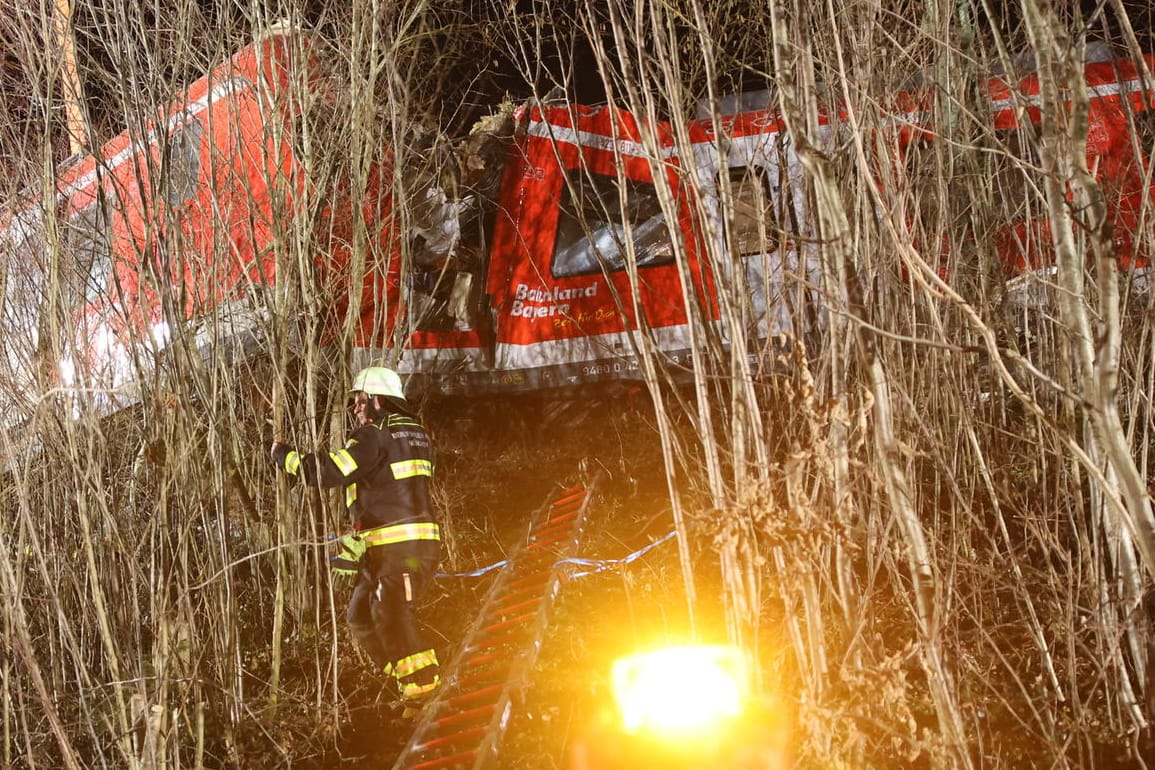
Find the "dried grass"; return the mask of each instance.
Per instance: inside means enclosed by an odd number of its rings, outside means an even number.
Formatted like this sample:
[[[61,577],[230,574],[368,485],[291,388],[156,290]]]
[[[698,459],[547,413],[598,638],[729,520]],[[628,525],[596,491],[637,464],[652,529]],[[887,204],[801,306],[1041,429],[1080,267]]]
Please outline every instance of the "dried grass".
[[[599,65],[600,91],[637,114],[670,119],[682,141],[691,104],[735,85],[775,87],[807,169],[803,183],[813,229],[789,233],[817,256],[821,274],[792,276],[801,288],[821,290],[826,326],[800,330],[781,376],[758,377],[746,354],[765,364],[779,353],[741,334],[749,318],[745,287],[720,283],[719,302],[732,330],[728,349],[696,318],[698,375],[689,388],[670,388],[659,360],[647,360],[645,389],[635,399],[579,400],[560,414],[549,398],[423,405],[441,452],[438,498],[448,533],[446,571],[466,571],[495,562],[554,484],[576,478],[583,461],[605,469],[610,479],[586,542],[590,557],[617,559],[675,528],[681,537],[628,567],[569,583],[509,749],[510,768],[561,757],[605,696],[605,667],[614,650],[666,638],[732,639],[757,655],[763,687],[792,708],[797,766],[1025,767],[1144,767],[1152,752],[1152,563],[1148,550],[1152,356],[1150,308],[1110,284],[1107,262],[1087,264],[1085,294],[1023,324],[1004,315],[992,228],[1015,208],[1064,213],[1063,188],[976,119],[975,85],[1035,40],[1106,36],[1119,52],[1135,52],[1115,2],[1093,17],[1022,0],[1033,30],[986,18],[988,4],[840,3],[613,3],[527,4],[508,16],[503,5],[312,3],[308,9],[350,98],[332,106],[325,136],[304,136],[319,180],[337,168],[358,186],[360,163],[422,121],[465,130],[481,117],[468,96],[493,86],[492,60],[538,90],[587,88],[564,65],[571,55]],[[289,326],[290,308],[325,306],[299,265],[310,263],[309,219],[285,215],[277,238],[282,280],[260,348],[242,364],[171,345],[162,376],[143,371],[140,403],[109,418],[74,418],[75,398],[95,403],[108,394],[69,395],[46,386],[62,354],[66,261],[56,260],[41,295],[22,294],[20,254],[1,252],[6,315],[16,299],[35,310],[43,334],[23,340],[5,315],[10,367],[0,385],[13,410],[0,445],[10,466],[0,479],[0,624],[9,643],[0,649],[0,763],[11,768],[362,766],[386,762],[402,733],[381,734],[390,712],[340,624],[342,592],[326,571],[325,538],[344,525],[339,500],[288,486],[273,476],[264,452],[274,434],[319,447],[341,432],[346,355],[318,345],[311,314]],[[74,17],[95,139],[142,119],[277,14],[299,15],[295,7],[76,1]],[[5,98],[0,101],[0,149],[12,198],[34,199],[63,153],[54,56],[42,10],[13,3],[3,17]],[[935,109],[950,136],[903,165],[871,142],[889,92],[917,72],[939,84]],[[428,620],[447,652],[468,620],[486,581],[449,578],[430,597]],[[834,93],[855,109],[845,142],[826,147],[815,136],[816,100]],[[1063,265],[1065,291],[1083,274],[1081,255],[1103,248],[1102,230],[1076,228]],[[1053,168],[1079,169],[1077,126],[1048,127],[1067,136],[1037,155]],[[950,285],[938,281],[939,243],[949,243]],[[68,255],[58,231],[43,242],[47,255]],[[1125,302],[1118,338],[1105,322]],[[1079,200],[1094,201],[1096,187],[1084,178]],[[1067,65],[1038,57],[1057,79]],[[29,375],[40,388],[30,395],[16,375]],[[709,252],[716,269],[733,256]]]

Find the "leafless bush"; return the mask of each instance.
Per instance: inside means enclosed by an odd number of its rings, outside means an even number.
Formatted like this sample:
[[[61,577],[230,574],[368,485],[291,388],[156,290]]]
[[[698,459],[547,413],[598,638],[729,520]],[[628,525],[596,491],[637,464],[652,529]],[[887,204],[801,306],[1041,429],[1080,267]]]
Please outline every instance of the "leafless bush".
[[[384,256],[363,217],[341,232],[355,256],[347,284],[316,284],[312,271],[326,201],[374,194],[373,165],[389,155],[399,233],[422,214],[404,204],[414,173],[439,174],[438,152],[415,153],[414,132],[462,131],[483,112],[476,100],[517,82],[524,96],[593,91],[653,123],[668,120],[681,147],[683,185],[695,185],[687,125],[698,103],[714,113],[730,91],[765,89],[784,114],[810,218],[758,228],[765,251],[788,238],[804,256],[788,276],[796,291],[821,295],[822,326],[798,324],[791,348],[774,347],[751,332],[749,285],[726,281],[736,258],[710,240],[708,257],[728,338],[696,316],[693,387],[671,388],[660,357],[643,358],[667,472],[689,614],[710,601],[696,591],[694,547],[718,553],[729,634],[755,652],[772,636],[767,607],[780,605],[791,657],[800,767],[918,762],[936,767],[1090,766],[1106,752],[1138,758],[1151,747],[1151,583],[1155,565],[1149,496],[1152,346],[1149,308],[1116,277],[1093,178],[1083,164],[1077,87],[1072,115],[1014,135],[993,132],[981,88],[991,74],[1022,68],[1033,51],[1049,113],[1080,72],[1083,46],[1102,37],[1119,57],[1140,51],[1123,3],[1107,3],[1085,17],[1061,3],[817,3],[589,2],[570,5],[476,3],[137,3],[75,1],[71,15],[84,100],[66,115],[60,42],[51,23],[62,4],[9,4],[1,23],[5,98],[0,101],[0,152],[8,201],[47,200],[70,138],[95,147],[126,128],[141,131],[188,83],[279,19],[313,29],[338,97],[318,104],[296,83],[305,118],[284,128],[301,157],[307,193],[275,196],[276,285],[258,293],[259,339],[246,358],[228,354],[228,327],[217,317],[198,320],[213,355],[178,334],[155,365],[135,360],[133,406],[102,418],[81,407],[117,396],[54,388],[56,363],[67,356],[68,233],[53,206],[43,206],[39,240],[3,253],[7,372],[0,539],[4,637],[0,682],[5,766],[245,766],[291,762],[295,745],[329,746],[348,704],[323,541],[342,524],[340,502],[279,483],[268,469],[264,449],[274,434],[318,447],[340,432],[350,328],[334,341],[321,333],[327,311]],[[1029,324],[1008,317],[996,242],[999,222],[1047,216],[1060,258],[1051,294],[1064,300],[1031,311]],[[930,83],[936,138],[897,156],[888,115],[897,90]],[[832,138],[819,131],[819,110],[843,104]],[[459,491],[443,491],[446,506],[469,507]],[[679,252],[691,301],[694,266]],[[1138,242],[1150,244],[1148,201]],[[172,259],[208,259],[173,245]],[[670,213],[679,191],[659,188]],[[732,189],[722,200],[734,227]]]

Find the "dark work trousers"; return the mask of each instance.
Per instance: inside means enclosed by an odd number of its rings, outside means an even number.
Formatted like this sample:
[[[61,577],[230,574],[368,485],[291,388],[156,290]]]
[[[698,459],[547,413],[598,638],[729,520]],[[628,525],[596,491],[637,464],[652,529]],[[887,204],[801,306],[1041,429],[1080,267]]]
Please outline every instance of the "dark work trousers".
[[[415,541],[372,547],[366,551],[346,614],[347,621],[355,638],[381,672],[392,673],[398,662],[428,651],[434,662],[403,678],[421,684],[432,682],[438,671],[431,646],[426,642],[415,612],[417,602],[434,579],[440,545],[435,541]]]

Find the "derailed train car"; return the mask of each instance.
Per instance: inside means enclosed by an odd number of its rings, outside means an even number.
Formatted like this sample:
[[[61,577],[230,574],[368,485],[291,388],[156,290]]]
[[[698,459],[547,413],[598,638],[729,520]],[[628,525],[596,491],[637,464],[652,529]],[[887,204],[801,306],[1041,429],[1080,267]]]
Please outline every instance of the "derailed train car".
[[[1087,166],[1099,183],[1113,240],[1114,255],[1133,292],[1146,292],[1149,278],[1153,232],[1151,218],[1155,189],[1152,183],[1152,161],[1155,150],[1155,57],[1112,59],[1102,51],[1084,66],[1084,77],[1090,104],[1086,142]],[[1008,292],[1019,304],[1032,305],[1051,294],[1055,258],[1048,217],[1026,206],[1028,177],[1004,163],[992,179],[1013,208],[998,230],[995,247],[1006,271]],[[1002,149],[1033,167],[1040,161],[1026,138],[1027,131],[1040,122],[1040,101],[1038,76],[1031,72],[1015,85],[998,78],[989,81],[990,123]]]
[[[814,226],[802,165],[779,112],[771,106],[690,122],[688,147],[666,124],[643,126],[629,113],[609,107],[530,105],[519,111],[520,129],[504,175],[484,274],[469,277],[487,287],[470,315],[482,320],[449,333],[418,329],[398,353],[401,367],[425,390],[462,393],[544,389],[642,377],[639,356],[645,351],[663,356],[673,377],[687,371],[693,329],[709,329],[722,344],[744,340],[753,373],[772,370],[778,341],[797,339],[822,327],[824,312]],[[1127,271],[1131,288],[1145,289],[1150,264],[1151,154],[1155,140],[1155,88],[1137,60],[1099,58],[1086,62],[1084,73],[1090,98],[1087,159],[1103,190],[1119,266]],[[1039,84],[1033,72],[1014,83],[998,77],[988,81],[989,113],[986,154],[995,159],[989,182],[1005,199],[1004,216],[988,233],[962,236],[986,239],[1002,266],[1008,303],[1020,307],[1044,301],[1054,276],[1054,254],[1046,212],[1028,204],[1029,169],[1037,165],[1028,135],[1039,122]],[[902,162],[918,163],[917,146],[936,141],[927,92],[899,93],[886,138]],[[833,148],[841,116],[820,116],[814,141]],[[717,292],[741,299],[738,316],[722,317]],[[945,243],[926,257],[949,277],[950,256]]]
[[[238,358],[264,342],[278,279],[278,256],[293,242],[309,242],[316,256],[304,268],[287,259],[293,280],[307,279],[323,301],[326,319],[333,329],[348,325],[360,345],[373,346],[393,330],[382,308],[396,301],[397,287],[391,285],[389,262],[399,258],[388,182],[392,169],[384,152],[369,171],[357,201],[313,187],[316,174],[299,152],[304,115],[326,99],[325,75],[307,37],[293,27],[272,28],[189,87],[181,98],[139,129],[124,132],[93,152],[73,157],[60,166],[50,196],[20,195],[0,214],[1,344],[8,370],[0,390],[7,425],[22,421],[45,392],[73,392],[75,406],[106,414],[138,401],[140,380],[154,375],[165,351],[180,334],[205,356],[211,349]],[[349,289],[349,269],[358,217],[366,230],[360,286]]]
[[[18,200],[9,206],[9,222],[0,234],[4,274],[4,345],[11,377],[4,395],[11,405],[35,401],[36,390],[76,387],[102,412],[136,401],[136,381],[184,322],[242,307],[245,293],[276,281],[273,249],[278,211],[293,204],[303,179],[284,128],[291,112],[289,81],[299,72],[293,34],[272,31],[190,86],[182,100],[140,129],[120,134],[93,153],[73,157],[61,165],[49,199]]]
[[[228,348],[244,356],[268,328],[268,296],[279,280],[277,255],[289,238],[284,222],[313,222],[315,304],[301,313],[324,311],[327,340],[350,331],[356,363],[387,362],[406,374],[413,391],[458,395],[565,388],[598,382],[641,379],[641,355],[659,353],[674,374],[687,371],[696,334],[745,341],[757,372],[775,343],[820,328],[824,307],[803,170],[779,114],[771,106],[693,122],[680,142],[669,124],[648,125],[619,108],[533,103],[518,110],[496,165],[499,183],[473,206],[492,212],[471,251],[457,243],[467,202],[449,200],[436,184],[409,185],[423,201],[394,201],[388,153],[382,150],[359,198],[328,192],[320,204],[292,137],[308,99],[325,99],[322,72],[298,33],[288,30],[267,34],[200,81],[142,136],[128,133],[60,170],[52,212],[35,203],[11,205],[0,238],[5,258],[3,337],[12,395],[52,383],[102,394],[104,412],[135,399],[133,381],[175,334],[201,330],[196,344],[220,350],[225,337],[249,342]],[[1135,60],[1088,62],[1085,73],[1091,97],[1088,157],[1107,195],[1120,265],[1143,273],[1149,265],[1142,229],[1152,191],[1149,176],[1151,90]],[[1053,261],[1046,218],[1024,210],[998,226],[997,249],[1011,282],[1044,277]],[[1038,118],[1038,81],[1030,75],[1018,83],[990,81],[990,124],[995,136],[1021,148],[1014,132]],[[400,205],[446,221],[423,222],[440,243],[423,251],[401,230]],[[908,108],[894,122],[912,127],[905,140],[934,141],[926,113]],[[744,298],[739,315],[724,314],[718,293]],[[817,141],[833,144],[836,121],[821,121]],[[54,275],[67,276],[62,300],[45,289]],[[365,238],[352,236],[355,219],[366,228]],[[45,372],[45,351],[56,370]]]
[[[693,335],[705,329],[727,341],[728,331],[717,301],[719,287],[748,300],[746,318],[751,338],[763,342],[800,333],[821,314],[814,254],[803,254],[808,224],[801,167],[774,112],[765,109],[727,118],[724,155],[712,121],[697,121],[691,127],[688,163],[682,156],[669,125],[644,126],[631,114],[618,108],[565,104],[524,106],[517,115],[519,129],[504,172],[483,275],[469,277],[485,285],[468,330],[439,333],[417,329],[399,353],[399,366],[420,388],[441,393],[474,393],[565,388],[593,382],[642,379],[642,352],[660,354],[674,376],[689,371]],[[710,269],[710,238],[716,253],[733,254],[724,275]],[[727,218],[719,193],[721,184],[729,184],[731,211]]]

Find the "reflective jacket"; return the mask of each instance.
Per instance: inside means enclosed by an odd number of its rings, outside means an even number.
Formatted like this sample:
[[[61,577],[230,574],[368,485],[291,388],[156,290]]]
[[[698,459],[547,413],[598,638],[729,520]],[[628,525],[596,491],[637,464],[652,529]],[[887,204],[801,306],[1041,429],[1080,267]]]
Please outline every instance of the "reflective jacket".
[[[328,487],[344,487],[347,506],[353,519],[354,530],[361,532],[398,524],[434,522],[434,514],[430,489],[434,465],[434,451],[428,434],[420,423],[412,417],[393,413],[376,422],[358,427],[349,437],[342,449],[328,452],[302,454],[286,446],[279,446],[273,457],[278,466],[288,474],[301,477],[308,483]],[[418,535],[415,539],[437,539]]]

